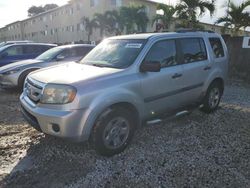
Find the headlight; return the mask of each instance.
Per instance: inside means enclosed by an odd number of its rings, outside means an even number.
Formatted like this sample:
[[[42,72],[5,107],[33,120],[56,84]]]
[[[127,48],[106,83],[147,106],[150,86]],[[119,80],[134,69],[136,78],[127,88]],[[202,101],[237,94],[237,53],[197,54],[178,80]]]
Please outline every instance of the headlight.
[[[49,85],[46,85],[43,91],[41,101],[39,102],[46,104],[64,104],[69,103],[73,101],[76,95],[76,90],[74,87],[67,85],[51,84],[47,84]]]
[[[17,68],[17,69],[10,70],[2,73],[4,75],[8,75],[16,73],[20,71],[22,69]]]

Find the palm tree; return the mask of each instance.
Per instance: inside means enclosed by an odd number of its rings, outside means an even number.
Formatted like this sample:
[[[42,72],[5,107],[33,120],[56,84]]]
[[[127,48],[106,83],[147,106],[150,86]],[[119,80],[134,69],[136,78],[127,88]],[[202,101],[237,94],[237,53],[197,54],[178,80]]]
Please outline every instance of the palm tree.
[[[229,27],[233,28],[233,34],[237,34],[239,30],[243,28],[244,29],[249,26],[250,26],[250,15],[247,11],[246,13],[245,11],[248,6],[250,6],[250,0],[247,1],[242,3],[243,4],[237,5],[232,2],[230,3],[227,11],[227,15],[220,18],[216,21],[217,24],[224,23],[224,27]]]
[[[131,6],[129,7],[121,7],[119,13],[120,11],[120,15],[121,21],[126,29],[126,32],[127,34],[137,32],[145,32],[146,30],[147,23],[149,22],[149,19],[147,15],[145,10],[145,6],[141,6],[135,7],[136,6]]]
[[[135,18],[135,23],[137,27],[137,31],[140,32],[146,32],[147,26],[148,21],[149,23],[149,19],[147,15],[145,6],[141,5],[143,6],[139,6],[135,8],[136,15]]]
[[[206,11],[209,11],[210,15],[211,16],[212,16],[215,10],[215,0],[209,1],[211,0],[180,0],[179,4],[177,4],[176,8],[176,12],[177,16],[185,22],[185,21],[189,21],[188,22],[187,26],[193,28],[196,24],[197,26],[198,18],[198,17],[203,15]]]
[[[175,20],[174,15],[176,11],[175,7],[169,5],[163,4],[158,4],[157,6],[157,10],[162,10],[163,12],[163,14],[157,14],[153,19],[152,24],[156,23],[154,22],[158,23],[158,21],[161,21],[162,24],[164,29],[169,29],[171,25],[174,21]]]
[[[123,32],[124,28],[124,25],[119,12],[117,10],[113,10],[111,11],[106,11],[104,14],[105,18],[106,16],[107,27],[107,31],[110,33],[115,33],[117,35]]]
[[[93,33],[93,31],[96,27],[97,29],[97,24],[95,20],[93,19],[91,20],[87,17],[83,17],[81,20],[84,26],[85,26],[85,30],[87,31],[88,39],[89,42],[90,40],[90,38]]]
[[[100,36],[103,37],[104,30],[105,31],[106,31],[108,27],[107,28],[108,23],[107,18],[105,14],[97,13],[93,15],[95,16],[94,17],[93,19],[97,24],[97,26],[100,30]]]

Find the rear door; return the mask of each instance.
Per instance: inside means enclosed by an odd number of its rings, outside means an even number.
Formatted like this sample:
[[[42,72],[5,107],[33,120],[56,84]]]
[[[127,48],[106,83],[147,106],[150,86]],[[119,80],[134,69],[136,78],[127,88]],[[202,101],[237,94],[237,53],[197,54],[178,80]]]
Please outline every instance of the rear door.
[[[16,46],[11,46],[2,51],[0,55],[1,56],[0,59],[0,66],[3,66],[8,64],[11,63],[22,60],[23,54],[23,46],[21,45],[14,45]]]
[[[24,54],[23,58],[26,59],[31,59],[35,58],[45,51],[46,50],[42,47],[44,46],[38,45],[25,45],[24,48]]]
[[[176,40],[162,40],[155,43],[151,48],[143,61],[153,61],[151,62],[157,61],[161,63],[161,68],[160,72],[148,72],[144,73],[144,72],[140,74],[142,82],[142,91],[144,100],[145,108],[145,115],[151,118],[157,114],[161,114],[162,112],[166,112],[171,111],[179,107],[182,103],[183,98],[181,96],[181,91],[183,80],[182,73],[183,75],[183,66],[179,62],[178,58]]]
[[[207,77],[207,76],[206,72],[210,70],[211,68],[209,65],[208,57],[206,47],[203,38],[180,38],[182,39],[178,39],[178,44],[180,45],[181,53],[181,63],[182,61],[184,71],[183,76],[184,83],[183,89],[183,93],[185,98],[185,102],[182,104],[185,105],[190,104],[199,101],[202,95],[202,89]]]

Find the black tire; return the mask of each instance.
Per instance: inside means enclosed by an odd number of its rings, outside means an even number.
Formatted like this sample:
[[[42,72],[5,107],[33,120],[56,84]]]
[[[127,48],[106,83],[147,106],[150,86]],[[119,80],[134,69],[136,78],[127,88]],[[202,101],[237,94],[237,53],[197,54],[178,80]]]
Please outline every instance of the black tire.
[[[134,135],[135,127],[133,116],[129,111],[123,108],[118,107],[114,107],[114,108],[107,109],[106,111],[101,114],[97,120],[93,129],[92,136],[92,140],[95,150],[100,154],[104,156],[112,156],[121,152],[125,149],[132,139],[133,135]],[[111,140],[112,139],[118,138],[123,140],[121,145],[117,146],[116,148],[115,143],[116,142],[108,141],[110,137],[110,139]],[[124,134],[124,136],[120,135],[114,135],[117,134],[121,134],[121,129],[125,130],[125,127],[128,127],[128,133]],[[122,125],[116,125],[118,121],[118,119],[125,122],[120,124]],[[119,133],[113,133],[116,129],[120,129]],[[115,148],[110,148],[112,147],[111,144]],[[121,126],[125,126],[122,129]],[[112,130],[110,127],[113,127]],[[107,130],[111,129],[110,131]],[[114,122],[117,121],[116,123]]]
[[[18,80],[18,89],[21,90],[23,89],[25,80],[28,74],[29,73],[20,75],[19,79]]]
[[[207,92],[204,99],[203,100],[201,111],[205,112],[206,113],[211,113],[217,110],[220,102],[223,91],[221,84],[218,82],[213,82],[208,88]],[[216,95],[216,98],[213,99],[211,96],[213,95]]]

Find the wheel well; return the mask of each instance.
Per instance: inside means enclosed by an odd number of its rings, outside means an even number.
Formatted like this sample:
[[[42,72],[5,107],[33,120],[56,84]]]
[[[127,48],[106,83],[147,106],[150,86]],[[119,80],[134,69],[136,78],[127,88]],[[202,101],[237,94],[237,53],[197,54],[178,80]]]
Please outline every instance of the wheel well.
[[[224,83],[223,79],[218,77],[219,78],[215,78],[210,85],[214,83],[218,83],[221,87],[222,91],[223,94],[224,90]]]
[[[139,113],[135,106],[130,103],[126,102],[120,102],[122,103],[117,103],[112,105],[111,108],[119,107],[120,108],[128,109],[131,113],[131,114],[136,121],[136,126],[138,127],[140,124],[140,118]]]
[[[22,80],[31,72],[32,72],[39,69],[37,68],[31,68],[33,69],[24,70],[26,71],[22,72],[18,79],[18,85],[22,84],[20,83],[24,81]]]

